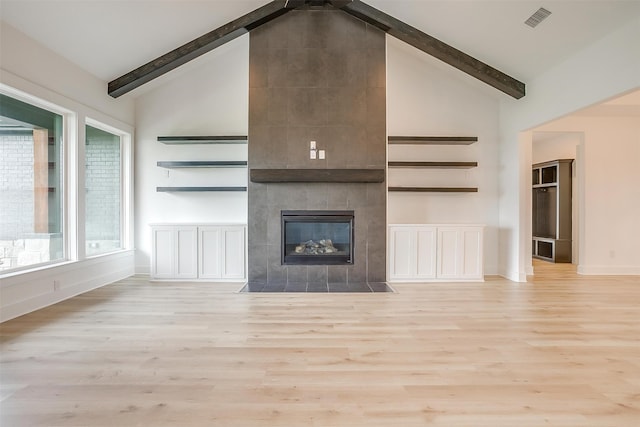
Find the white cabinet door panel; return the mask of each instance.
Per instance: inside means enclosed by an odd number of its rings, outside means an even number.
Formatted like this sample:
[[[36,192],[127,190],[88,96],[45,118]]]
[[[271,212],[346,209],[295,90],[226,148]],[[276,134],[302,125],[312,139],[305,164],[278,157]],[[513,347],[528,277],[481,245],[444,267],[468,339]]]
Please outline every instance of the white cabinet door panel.
[[[391,227],[389,240],[390,248],[389,252],[390,260],[390,272],[389,276],[391,280],[406,281],[418,281],[422,279],[430,279],[436,277],[436,264],[435,260],[436,248],[436,227],[420,226],[418,227]]]
[[[173,227],[160,227],[153,230],[151,277],[154,278],[172,278],[174,275],[174,258],[175,254],[174,241],[174,232]]]
[[[152,231],[153,241],[152,246],[151,275],[153,279],[180,280],[194,279],[201,280],[213,280],[217,281],[228,280],[236,281],[245,279],[246,273],[246,227],[233,225],[161,224],[152,224]]]
[[[405,282],[434,281],[482,281],[484,272],[483,267],[483,227],[472,225],[457,225],[415,224],[413,225],[393,225],[389,227],[389,277],[391,281]]]
[[[423,279],[436,278],[436,242],[437,236],[436,229],[432,227],[425,227],[423,228],[418,228],[416,234],[416,244],[417,256],[416,277]]]
[[[454,279],[458,277],[459,271],[459,255],[460,247],[459,236],[460,232],[456,229],[446,228],[438,228],[438,250],[437,259],[438,257],[437,277],[444,279]]]
[[[182,279],[190,279],[197,278],[198,271],[197,270],[198,263],[197,248],[197,227],[177,227],[175,236],[176,236],[177,251],[176,252],[176,266],[175,277]]]
[[[222,275],[221,268],[221,232],[219,227],[200,227],[199,232],[199,278],[219,279]]]
[[[224,236],[223,242],[223,263],[224,267],[222,277],[229,279],[237,279],[245,277],[245,258],[244,254],[245,242],[245,235],[243,227],[235,227],[231,228],[224,228],[222,232]]]
[[[404,279],[409,279],[415,276],[415,232],[413,229],[399,228],[391,228],[389,241],[390,245],[390,249],[389,253],[390,259],[390,278],[399,280]]]
[[[462,231],[463,245],[463,250],[461,251],[463,258],[460,263],[462,270],[459,275],[466,279],[482,279],[483,275],[483,266],[482,259],[483,247],[482,230],[479,228],[470,228]]]

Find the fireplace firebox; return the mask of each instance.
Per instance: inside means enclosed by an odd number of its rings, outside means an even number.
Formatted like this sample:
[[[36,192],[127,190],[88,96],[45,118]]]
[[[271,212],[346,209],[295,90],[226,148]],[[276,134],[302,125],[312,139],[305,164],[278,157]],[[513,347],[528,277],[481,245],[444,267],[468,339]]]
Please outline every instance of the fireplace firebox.
[[[281,224],[282,236],[281,241],[283,265],[330,265],[353,264],[354,243],[354,211],[349,211],[281,210]]]

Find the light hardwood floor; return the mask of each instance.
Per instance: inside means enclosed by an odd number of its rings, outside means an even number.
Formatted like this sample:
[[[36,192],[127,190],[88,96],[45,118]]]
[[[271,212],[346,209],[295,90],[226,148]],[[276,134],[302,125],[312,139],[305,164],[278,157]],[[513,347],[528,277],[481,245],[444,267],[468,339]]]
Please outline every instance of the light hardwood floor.
[[[152,283],[141,277],[130,278],[1,325],[0,426],[294,426],[491,426],[528,427],[551,426],[640,427],[640,277],[580,277],[569,267],[536,262],[536,279],[523,285],[492,277],[485,283],[397,284],[395,294],[238,294],[238,284],[184,283]]]

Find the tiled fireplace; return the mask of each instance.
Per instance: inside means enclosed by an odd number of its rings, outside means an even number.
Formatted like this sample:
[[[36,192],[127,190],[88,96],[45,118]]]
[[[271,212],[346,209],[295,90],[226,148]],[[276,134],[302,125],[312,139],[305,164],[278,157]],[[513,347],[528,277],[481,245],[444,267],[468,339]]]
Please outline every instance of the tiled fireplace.
[[[332,211],[296,210],[294,211],[281,211],[281,229],[282,233],[281,242],[282,256],[281,265],[353,265],[354,246],[353,242],[354,230],[354,211]]]
[[[311,171],[312,179],[298,179],[250,180],[248,189],[249,217],[248,236],[248,283],[265,284],[300,283],[304,284],[359,283],[384,282],[386,278],[386,188],[384,181],[386,161],[386,113],[385,36],[382,31],[327,5],[323,8],[292,11],[252,31],[250,37],[249,148],[248,158],[250,171]],[[335,171],[350,173],[355,170],[383,172],[380,180],[352,180]],[[305,230],[306,221],[322,220],[321,215],[332,225],[340,224],[333,230],[325,225]],[[310,141],[326,154],[324,159],[310,159]],[[302,211],[312,211],[292,221],[283,221],[283,214],[297,215]],[[285,233],[292,238],[286,251],[281,243]],[[337,219],[336,214],[353,215],[349,220]],[[297,224],[287,232],[288,223]],[[351,227],[349,232],[342,228],[345,224]],[[325,253],[313,254],[314,249]]]

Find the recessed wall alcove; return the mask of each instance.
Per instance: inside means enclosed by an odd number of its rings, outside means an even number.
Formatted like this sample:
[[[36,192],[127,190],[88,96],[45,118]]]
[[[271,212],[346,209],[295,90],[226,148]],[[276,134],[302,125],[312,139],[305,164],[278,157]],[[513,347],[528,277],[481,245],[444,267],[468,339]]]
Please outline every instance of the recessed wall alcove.
[[[309,170],[314,179],[281,179],[277,182],[250,181],[248,188],[248,280],[250,284],[307,283],[353,283],[384,282],[386,278],[386,187],[384,180],[386,161],[386,94],[385,33],[328,5],[322,8],[307,8],[293,11],[253,30],[250,36],[249,132],[248,167],[263,174],[278,170]],[[354,211],[353,263],[349,265],[285,265],[281,258],[281,212],[287,210]],[[357,182],[334,178],[347,170],[357,170],[382,179],[367,179]],[[326,152],[326,159],[310,160],[310,141],[316,141],[317,149]]]

